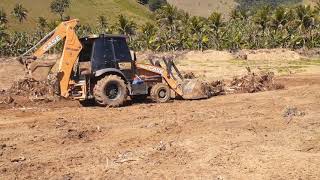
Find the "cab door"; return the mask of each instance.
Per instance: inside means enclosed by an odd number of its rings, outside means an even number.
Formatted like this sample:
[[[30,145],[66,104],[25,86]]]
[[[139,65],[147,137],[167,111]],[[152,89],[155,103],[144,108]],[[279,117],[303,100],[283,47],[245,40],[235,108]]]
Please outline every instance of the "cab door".
[[[122,37],[116,37],[114,38],[113,39],[113,43],[115,58],[118,64],[118,66],[119,70],[123,72],[127,79],[132,79],[134,75],[132,69],[132,59],[130,51],[126,41],[126,38]]]
[[[92,61],[92,65],[93,71],[97,71],[101,69],[112,68],[117,68],[118,66],[113,49],[113,40],[110,38],[99,38],[95,40],[93,48]]]

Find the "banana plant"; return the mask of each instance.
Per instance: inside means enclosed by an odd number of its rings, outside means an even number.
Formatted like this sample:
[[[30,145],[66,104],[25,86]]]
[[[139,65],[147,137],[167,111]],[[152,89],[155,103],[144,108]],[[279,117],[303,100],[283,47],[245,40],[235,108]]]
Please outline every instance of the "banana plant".
[[[28,14],[28,10],[21,5],[23,4],[19,4],[19,3],[15,5],[13,10],[12,11],[12,15],[21,23],[27,19]]]

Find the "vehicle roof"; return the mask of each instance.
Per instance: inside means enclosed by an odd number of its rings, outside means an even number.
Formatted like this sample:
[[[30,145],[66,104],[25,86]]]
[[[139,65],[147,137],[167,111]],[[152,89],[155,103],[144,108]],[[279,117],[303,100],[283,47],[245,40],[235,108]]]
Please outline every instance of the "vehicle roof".
[[[97,35],[99,34],[95,34],[91,35],[85,36],[81,38],[80,39],[80,40],[85,39],[94,39],[106,37],[115,38],[128,38],[128,36],[124,35],[108,34],[103,34]]]

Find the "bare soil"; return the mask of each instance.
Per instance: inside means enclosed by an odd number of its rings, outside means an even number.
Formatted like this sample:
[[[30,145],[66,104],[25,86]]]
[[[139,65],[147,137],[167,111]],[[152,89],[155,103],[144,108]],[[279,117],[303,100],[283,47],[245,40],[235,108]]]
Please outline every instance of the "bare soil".
[[[199,101],[187,101],[177,100],[164,104],[156,104],[148,102],[131,104],[120,108],[104,108],[96,107],[84,108],[74,101],[60,100],[27,104],[28,100],[17,99],[19,105],[11,106],[0,104],[0,179],[129,179],[283,179],[319,179],[320,175],[320,92],[320,74],[316,71],[312,73],[300,73],[277,76],[276,81],[285,85],[285,89],[255,93],[232,94]],[[8,87],[5,83],[11,81],[17,77],[4,78],[5,74],[1,74],[1,85]],[[219,65],[237,66],[226,60]],[[15,69],[9,64],[5,64],[7,69]],[[218,76],[210,76],[213,80]],[[313,65],[314,69],[320,68]],[[225,67],[227,73],[229,69]]]

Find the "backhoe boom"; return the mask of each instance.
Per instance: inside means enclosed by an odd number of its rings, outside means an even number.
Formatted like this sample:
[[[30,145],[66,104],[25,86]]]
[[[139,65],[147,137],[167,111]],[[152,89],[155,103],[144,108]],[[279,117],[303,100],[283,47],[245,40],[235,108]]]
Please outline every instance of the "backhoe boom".
[[[42,56],[49,50],[62,40],[65,39],[62,55],[60,61],[58,72],[58,78],[60,85],[60,90],[61,96],[65,97],[69,97],[69,84],[70,78],[72,71],[72,69],[77,59],[82,48],[82,46],[76,34],[74,29],[79,21],[76,19],[64,22],[59,25],[51,32],[47,35],[38,43],[32,48],[22,55],[23,56],[34,50],[37,50],[33,53],[32,58],[34,60],[38,59]],[[32,74],[37,68],[42,66],[40,65],[35,65],[30,69],[29,67],[29,73]],[[26,66],[31,67],[32,62]],[[42,44],[39,48],[36,47]]]

